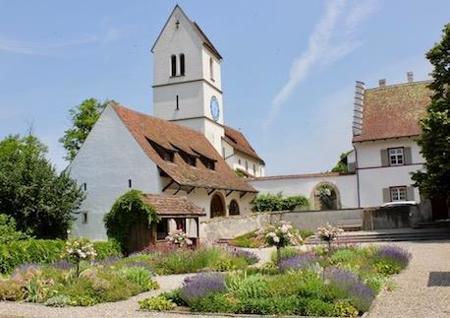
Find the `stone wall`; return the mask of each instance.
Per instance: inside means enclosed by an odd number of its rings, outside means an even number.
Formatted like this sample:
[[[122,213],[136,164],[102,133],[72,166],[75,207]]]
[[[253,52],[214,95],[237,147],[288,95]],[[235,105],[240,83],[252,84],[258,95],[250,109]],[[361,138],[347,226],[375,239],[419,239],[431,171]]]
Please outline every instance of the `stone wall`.
[[[282,221],[287,221],[291,223],[296,227],[303,229],[307,229],[315,231],[318,227],[329,223],[336,226],[355,225],[362,225],[363,209],[347,209],[345,210],[319,211],[283,212],[270,212],[256,213],[246,216],[239,216],[224,218],[217,218],[208,220],[201,222],[200,229],[200,235],[202,242],[213,242],[222,239],[230,239],[243,234],[262,228],[267,225]]]

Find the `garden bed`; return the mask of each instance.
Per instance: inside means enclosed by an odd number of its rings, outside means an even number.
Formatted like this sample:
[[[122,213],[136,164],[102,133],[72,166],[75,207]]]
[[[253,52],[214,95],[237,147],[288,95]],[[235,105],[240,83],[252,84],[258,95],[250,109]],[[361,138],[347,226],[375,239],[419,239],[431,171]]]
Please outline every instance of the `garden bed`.
[[[281,315],[358,317],[367,312],[373,300],[380,290],[392,287],[389,282],[389,276],[398,273],[407,266],[410,256],[408,252],[393,246],[383,247],[349,247],[337,249],[330,253],[323,248],[319,248],[312,252],[302,253],[293,249],[283,253],[278,267],[272,262],[259,269],[254,268],[226,273],[202,273],[186,279],[181,288],[140,301],[141,310],[179,310],[187,312],[229,313],[238,314]]]
[[[158,284],[151,279],[154,274],[162,275],[186,273],[194,273],[204,271],[223,271],[244,269],[249,265],[257,262],[258,258],[252,253],[235,249],[213,248],[202,248],[197,250],[166,247],[167,249],[137,254],[123,258],[116,256],[90,262],[86,261],[75,263],[61,260],[48,264],[24,264],[15,268],[11,274],[0,277],[0,300],[34,302],[56,307],[71,306],[88,306],[105,302],[112,302],[127,299],[137,294],[157,288]]]

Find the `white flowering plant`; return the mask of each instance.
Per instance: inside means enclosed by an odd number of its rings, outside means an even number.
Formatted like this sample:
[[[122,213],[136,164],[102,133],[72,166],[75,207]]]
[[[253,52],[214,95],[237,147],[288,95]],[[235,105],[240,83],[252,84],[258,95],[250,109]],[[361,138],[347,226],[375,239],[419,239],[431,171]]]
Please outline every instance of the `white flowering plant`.
[[[65,248],[61,256],[60,257],[68,260],[76,265],[76,273],[79,277],[79,267],[81,260],[85,260],[89,261],[94,260],[97,255],[93,245],[89,240],[85,239],[73,239],[66,241]]]
[[[332,225],[328,223],[324,226],[318,228],[316,234],[321,240],[327,242],[329,251],[331,251],[332,243],[333,242],[337,239],[340,234],[344,232],[342,228],[332,226]]]
[[[181,229],[177,229],[169,233],[169,234],[166,238],[167,242],[181,248],[190,246],[194,243],[193,242],[192,240],[188,238],[187,234],[182,230]]]
[[[265,242],[266,246],[272,246],[276,247],[277,251],[277,264],[280,260],[280,249],[284,247],[301,245],[303,241],[302,238],[297,229],[294,228],[290,223],[281,221],[279,224],[274,225],[270,225],[259,231],[258,234],[261,238]]]

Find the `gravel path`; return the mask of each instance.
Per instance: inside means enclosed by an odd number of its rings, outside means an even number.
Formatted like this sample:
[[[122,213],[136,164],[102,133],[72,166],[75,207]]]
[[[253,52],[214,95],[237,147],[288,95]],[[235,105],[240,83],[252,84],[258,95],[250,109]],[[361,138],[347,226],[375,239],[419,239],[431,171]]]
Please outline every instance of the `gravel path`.
[[[393,279],[397,287],[392,292],[384,291],[377,298],[371,308],[368,318],[404,318],[408,317],[421,318],[431,318],[450,317],[450,241],[440,241],[438,242],[410,242],[398,243],[395,244],[406,248],[412,253],[413,258],[408,268]]]

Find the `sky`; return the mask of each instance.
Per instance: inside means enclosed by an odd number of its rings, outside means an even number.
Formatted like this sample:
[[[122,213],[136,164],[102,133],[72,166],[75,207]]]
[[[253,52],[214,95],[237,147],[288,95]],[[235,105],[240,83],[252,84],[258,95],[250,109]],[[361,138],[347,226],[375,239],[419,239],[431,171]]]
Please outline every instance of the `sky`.
[[[48,157],[60,171],[67,165],[63,158],[65,152],[58,140],[70,126],[69,109],[91,96],[100,100],[113,99],[131,108],[152,114],[152,57],[150,49],[174,6],[178,3],[192,20],[200,25],[224,58],[222,64],[222,83],[224,94],[224,114],[226,124],[242,131],[265,162],[267,175],[330,171],[341,153],[351,149],[351,132],[354,86],[356,80],[364,81],[367,87],[375,87],[383,77],[388,84],[406,82],[406,72],[413,71],[415,80],[428,80],[431,68],[424,55],[440,38],[442,27],[450,21],[450,0],[411,1],[354,0],[310,1],[286,0],[208,1],[188,0],[172,1],[152,0],[119,1],[109,0],[85,1],[50,1],[0,0],[0,138],[13,134],[25,134],[31,129],[49,148]]]

